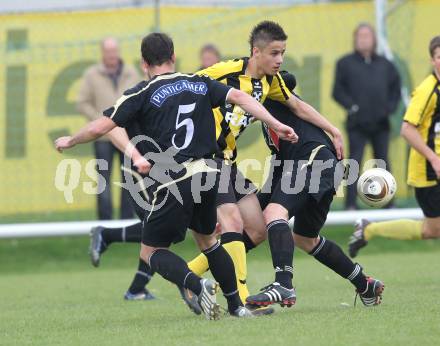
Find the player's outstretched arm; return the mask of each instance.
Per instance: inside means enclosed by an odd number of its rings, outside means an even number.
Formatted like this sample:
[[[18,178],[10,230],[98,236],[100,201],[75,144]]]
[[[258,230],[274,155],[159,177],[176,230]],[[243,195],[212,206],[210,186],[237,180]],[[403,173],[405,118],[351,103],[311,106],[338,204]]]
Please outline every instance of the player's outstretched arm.
[[[125,129],[120,127],[115,127],[114,129],[110,131],[107,135],[111,141],[114,146],[126,155],[130,157],[132,156],[131,154],[136,150],[137,152],[137,150],[134,145],[130,142],[128,135]]]
[[[404,121],[401,128],[401,135],[408,143],[412,147],[427,159],[431,164],[438,178],[440,179],[440,159],[437,155],[432,149],[427,146],[421,135],[417,129],[416,126],[406,121]]]
[[[122,152],[131,159],[133,163],[136,167],[139,173],[146,174],[150,171],[151,165],[146,158],[143,157],[136,148],[131,142],[125,129],[120,127],[116,127],[107,134],[113,144]]]
[[[71,148],[78,144],[86,143],[94,140],[106,134],[115,128],[116,124],[108,117],[103,116],[89,123],[81,129],[74,136],[69,136],[61,137],[55,140],[55,146],[58,151],[61,152],[65,149]]]
[[[327,132],[333,137],[333,141],[336,151],[338,159],[342,159],[344,155],[343,152],[343,139],[342,134],[339,129],[332,124],[323,116],[309,104],[301,100],[293,94],[286,102],[287,106],[298,116],[303,119],[311,123]]]
[[[256,118],[264,122],[276,132],[280,138],[294,143],[298,141],[298,137],[294,130],[290,127],[280,122],[273,117],[262,105],[249,95],[237,89],[231,89],[227,97],[227,101],[237,105],[247,112],[251,114]]]

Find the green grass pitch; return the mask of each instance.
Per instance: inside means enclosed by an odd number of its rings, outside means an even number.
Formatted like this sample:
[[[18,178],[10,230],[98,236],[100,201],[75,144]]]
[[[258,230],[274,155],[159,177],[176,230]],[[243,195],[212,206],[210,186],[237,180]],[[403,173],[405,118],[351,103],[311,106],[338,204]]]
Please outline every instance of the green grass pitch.
[[[88,237],[72,238],[9,240],[0,240],[0,345],[235,345],[438,345],[440,334],[440,250],[438,241],[403,242],[380,240],[372,242],[359,256],[358,261],[364,266],[366,273],[383,280],[386,286],[383,304],[375,308],[364,308],[359,300],[357,307],[353,308],[354,290],[351,285],[313,259],[297,250],[295,256],[295,272],[294,281],[297,288],[298,300],[295,307],[287,309],[276,308],[276,313],[272,316],[241,320],[225,316],[221,321],[208,321],[191,313],[182,302],[175,288],[158,276],[154,277],[149,287],[158,299],[150,302],[125,302],[122,297],[133,275],[137,263],[138,245],[113,245],[109,252],[104,254],[100,268],[96,269],[89,264],[87,254]],[[248,255],[248,284],[253,293],[273,279],[268,248],[265,244]],[[350,227],[326,228],[324,234],[345,247]],[[197,252],[189,236],[187,241],[174,247],[184,258],[189,259]]]

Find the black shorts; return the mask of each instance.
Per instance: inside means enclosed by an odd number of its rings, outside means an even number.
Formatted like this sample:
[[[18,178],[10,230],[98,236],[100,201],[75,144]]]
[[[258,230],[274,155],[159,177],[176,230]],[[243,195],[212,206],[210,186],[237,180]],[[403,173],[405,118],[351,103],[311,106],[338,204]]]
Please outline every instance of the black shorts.
[[[270,202],[271,200],[272,193],[279,182],[282,176],[283,171],[283,167],[280,165],[274,165],[275,160],[281,160],[274,155],[272,155],[271,164],[271,169],[269,173],[269,177],[266,181],[262,188],[257,192],[257,198],[259,202],[261,209],[264,210]]]
[[[208,235],[213,233],[215,229],[217,217],[216,210],[216,200],[217,196],[219,171],[212,171],[210,172],[201,172],[195,173],[183,179],[181,177],[162,185],[158,183],[148,189],[152,198],[150,211],[147,212],[143,221],[142,243],[148,246],[157,247],[169,247],[172,243],[176,243],[184,240],[188,227],[198,233]],[[200,182],[201,185],[206,186],[206,180],[210,181],[209,187],[204,191],[195,191],[193,187],[193,182]]]
[[[259,193],[258,197],[263,209],[268,203],[274,203],[282,205],[289,212],[289,218],[294,217],[294,232],[303,236],[313,238],[317,237],[326,220],[339,180],[335,173],[338,161],[334,153],[326,147],[321,147],[313,156],[309,153],[290,164],[284,161],[281,175],[279,167],[274,169],[274,179],[272,183],[272,189],[268,198],[268,193]],[[311,165],[306,163],[314,161]]]
[[[225,161],[223,159],[222,164],[219,187],[216,204],[218,206],[228,203],[236,203],[246,196],[250,194],[255,193],[257,189],[250,179],[246,178],[240,171],[237,167],[236,163],[232,163],[231,165],[225,164]]]
[[[440,184],[429,187],[419,188],[415,188],[415,193],[416,199],[423,212],[426,217],[431,218],[440,217]]]

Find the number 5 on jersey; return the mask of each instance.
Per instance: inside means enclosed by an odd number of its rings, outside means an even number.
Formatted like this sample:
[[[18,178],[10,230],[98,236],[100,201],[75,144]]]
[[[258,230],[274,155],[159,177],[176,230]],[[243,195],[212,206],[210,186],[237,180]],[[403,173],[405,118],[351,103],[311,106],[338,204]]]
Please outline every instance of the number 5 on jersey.
[[[176,131],[183,126],[186,126],[186,131],[184,143],[180,147],[176,145],[175,140],[176,134],[173,135],[172,139],[172,143],[175,148],[179,150],[184,149],[188,147],[193,137],[194,133],[194,124],[192,118],[186,118],[180,122],[179,116],[185,114],[190,114],[194,111],[196,103],[193,103],[188,105],[179,105],[176,120]]]

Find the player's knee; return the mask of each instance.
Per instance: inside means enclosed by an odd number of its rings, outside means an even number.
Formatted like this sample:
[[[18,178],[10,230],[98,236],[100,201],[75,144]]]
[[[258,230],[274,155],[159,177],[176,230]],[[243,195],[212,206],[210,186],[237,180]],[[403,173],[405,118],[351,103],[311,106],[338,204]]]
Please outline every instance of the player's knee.
[[[148,264],[149,264],[149,260],[151,256],[156,249],[156,248],[144,245],[143,243],[141,246],[140,254],[140,258],[145,262]]]
[[[254,244],[257,245],[263,242],[267,239],[267,234],[266,227],[263,227],[260,232],[255,233],[254,240]]]
[[[254,222],[248,222],[244,224],[244,229],[245,231],[252,240],[255,245],[257,245],[261,243],[267,239],[267,236],[266,225],[263,218],[260,219],[262,220],[254,220]]]
[[[205,251],[205,250],[210,248],[216,244],[217,242],[217,240],[215,234],[209,235],[204,235],[194,232],[193,234],[198,246],[201,251]]]
[[[280,205],[275,203],[270,203],[265,209],[263,212],[264,219],[266,223],[267,224],[268,224],[273,221],[282,219],[287,220],[288,220],[288,213],[286,209]]]
[[[263,223],[262,227],[258,227],[246,228],[245,226],[245,230],[248,235],[251,239],[254,245],[257,245],[263,242],[267,239],[267,234],[265,225]]]
[[[309,253],[315,248],[319,241],[319,237],[313,238],[305,237],[294,233],[293,237],[294,239],[295,246],[299,247],[300,248],[304,251],[308,253]]]
[[[426,239],[436,239],[440,238],[440,222],[431,222],[433,223],[428,223],[424,225],[423,232],[423,238]]]
[[[226,204],[228,205],[223,205],[219,207],[217,212],[218,214],[218,220],[221,225],[222,233],[231,232],[242,232],[243,228],[243,221],[239,210],[236,204]]]

